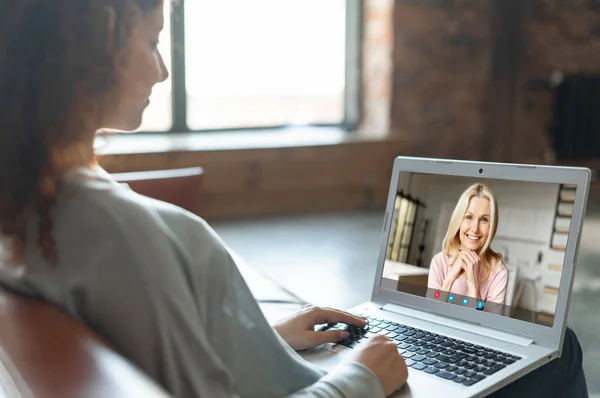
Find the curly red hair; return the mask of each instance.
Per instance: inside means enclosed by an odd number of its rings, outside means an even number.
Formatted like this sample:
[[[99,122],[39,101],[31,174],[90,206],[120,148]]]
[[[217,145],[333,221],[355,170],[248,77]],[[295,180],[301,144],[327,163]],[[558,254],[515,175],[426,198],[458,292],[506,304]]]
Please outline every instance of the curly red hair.
[[[26,237],[25,220],[32,214],[40,214],[39,244],[47,261],[56,265],[57,257],[52,232],[53,227],[51,211],[62,185],[65,172],[74,167],[95,164],[93,149],[93,131],[89,131],[90,122],[98,113],[102,98],[115,86],[119,61],[137,15],[150,12],[163,4],[162,0],[6,0],[0,6],[0,236],[10,249],[9,263],[16,263],[22,260]],[[113,8],[115,20],[114,30],[109,31],[107,6]]]

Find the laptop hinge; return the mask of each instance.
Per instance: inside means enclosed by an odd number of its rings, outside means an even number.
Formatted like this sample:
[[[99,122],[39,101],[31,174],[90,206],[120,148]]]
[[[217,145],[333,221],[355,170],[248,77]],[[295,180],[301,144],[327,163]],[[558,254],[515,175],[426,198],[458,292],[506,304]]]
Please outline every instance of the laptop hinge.
[[[480,335],[522,346],[528,346],[535,342],[533,338],[515,335],[484,327],[474,323],[456,320],[449,318],[401,306],[394,304],[388,303],[381,307],[382,310],[392,312],[449,327],[470,333],[474,333]]]

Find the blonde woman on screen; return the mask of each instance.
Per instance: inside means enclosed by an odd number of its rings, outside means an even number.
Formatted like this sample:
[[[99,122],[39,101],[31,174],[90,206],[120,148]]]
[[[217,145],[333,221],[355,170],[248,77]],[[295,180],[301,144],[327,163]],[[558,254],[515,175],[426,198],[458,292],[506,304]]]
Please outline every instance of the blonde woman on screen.
[[[465,296],[486,302],[504,304],[507,288],[508,272],[501,256],[493,251],[490,246],[497,230],[498,216],[498,205],[495,195],[490,187],[482,183],[475,183],[467,188],[461,196],[453,212],[443,244],[442,251],[433,258],[431,263],[428,281],[428,288]]]

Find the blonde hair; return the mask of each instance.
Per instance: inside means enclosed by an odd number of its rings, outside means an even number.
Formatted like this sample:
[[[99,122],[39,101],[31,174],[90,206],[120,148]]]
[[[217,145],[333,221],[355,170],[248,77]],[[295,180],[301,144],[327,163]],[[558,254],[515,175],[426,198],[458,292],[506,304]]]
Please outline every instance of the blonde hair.
[[[471,198],[476,197],[489,199],[490,205],[490,229],[484,245],[479,249],[477,253],[483,264],[484,268],[480,274],[484,278],[488,277],[492,268],[491,260],[499,261],[503,258],[501,255],[493,251],[490,246],[492,241],[496,234],[498,222],[498,203],[495,195],[492,189],[487,185],[483,183],[475,183],[470,186],[463,192],[458,201],[452,214],[451,218],[442,246],[443,253],[450,258],[458,254],[461,248],[460,238],[459,234],[461,225],[470,202]]]

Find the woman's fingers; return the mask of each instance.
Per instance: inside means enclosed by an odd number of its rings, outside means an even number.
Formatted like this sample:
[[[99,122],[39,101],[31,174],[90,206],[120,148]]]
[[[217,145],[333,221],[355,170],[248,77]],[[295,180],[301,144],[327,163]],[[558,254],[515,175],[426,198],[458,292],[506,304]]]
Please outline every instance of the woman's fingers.
[[[479,271],[480,271],[481,261],[478,255],[474,252],[469,252],[469,254],[472,260],[472,266],[474,275],[478,275]]]
[[[312,320],[315,324],[330,323],[342,323],[364,327],[366,323],[363,318],[359,317],[343,311],[330,308],[313,307],[311,310],[312,314]]]
[[[464,257],[462,255],[460,258],[460,268],[466,272],[468,269],[468,264]]]
[[[479,273],[479,268],[481,261],[479,257],[475,252],[469,251],[461,252],[461,253],[466,264],[468,264],[467,274],[467,278],[472,281],[476,281],[478,277]]]
[[[461,252],[461,255],[460,253],[461,258],[467,267],[471,267],[473,262],[472,258],[471,258],[467,252]]]
[[[476,278],[477,272],[476,268],[477,264],[477,262],[473,259],[472,252],[463,252],[462,256],[464,261],[467,266],[466,267],[467,279],[473,282]]]
[[[330,330],[326,331],[316,332],[310,331],[306,331],[303,336],[303,347],[304,349],[317,346],[322,344],[338,342],[349,337],[349,333],[345,331],[337,330]]]
[[[458,253],[457,251],[451,258],[449,264],[451,266],[453,266],[456,262],[460,255],[459,251]]]
[[[462,270],[466,269],[465,268],[464,262],[460,254],[461,253],[457,253],[455,262],[451,265],[451,271],[455,278],[456,279]]]
[[[478,257],[477,253],[470,251],[467,252],[467,254],[471,259],[471,260],[475,265],[477,262],[478,259],[479,261],[479,255]]]

